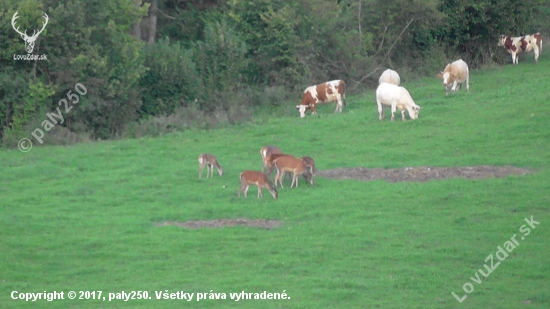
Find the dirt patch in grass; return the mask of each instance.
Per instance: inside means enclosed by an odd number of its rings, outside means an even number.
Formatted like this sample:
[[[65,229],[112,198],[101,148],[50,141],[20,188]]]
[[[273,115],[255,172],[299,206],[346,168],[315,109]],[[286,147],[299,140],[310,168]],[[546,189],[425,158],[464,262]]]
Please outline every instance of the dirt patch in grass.
[[[172,225],[178,226],[184,228],[198,229],[199,228],[218,228],[238,226],[258,227],[259,228],[270,229],[277,228],[284,222],[276,220],[258,219],[253,219],[239,218],[237,219],[225,219],[209,220],[187,221],[186,222],[170,221],[160,222],[156,223],[157,227],[160,227]]]
[[[351,179],[367,181],[377,180],[381,179],[390,182],[407,182],[415,181],[422,182],[432,180],[439,180],[453,178],[463,178],[472,179],[505,177],[509,175],[524,175],[534,172],[528,169],[509,166],[500,167],[498,166],[483,166],[463,167],[412,167],[393,169],[388,169],[374,168],[372,169],[360,167],[348,168],[340,168],[329,170],[317,171],[316,176],[337,179]]]

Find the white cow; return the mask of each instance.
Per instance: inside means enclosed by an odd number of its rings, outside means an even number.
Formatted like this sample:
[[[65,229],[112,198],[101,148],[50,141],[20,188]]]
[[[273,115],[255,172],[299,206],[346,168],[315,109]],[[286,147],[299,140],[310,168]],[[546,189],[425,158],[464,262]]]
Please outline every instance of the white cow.
[[[379,85],[376,91],[376,99],[378,107],[379,119],[383,121],[384,115],[384,105],[391,106],[391,113],[392,111],[391,121],[394,121],[396,109],[400,109],[402,116],[402,120],[405,121],[405,109],[408,110],[411,119],[417,119],[421,108],[420,106],[416,105],[409,92],[403,87],[384,82]]]
[[[381,75],[379,79],[379,84],[383,83],[384,82],[392,84],[399,86],[400,84],[400,78],[397,72],[393,70],[389,69],[386,69]]]
[[[450,90],[454,93],[457,89],[457,85],[460,84],[460,88],[462,88],[462,84],[466,82],[466,88],[469,93],[469,72],[468,65],[461,58],[449,64],[445,67],[444,71],[438,74],[439,78],[443,79],[443,83],[447,96]]]

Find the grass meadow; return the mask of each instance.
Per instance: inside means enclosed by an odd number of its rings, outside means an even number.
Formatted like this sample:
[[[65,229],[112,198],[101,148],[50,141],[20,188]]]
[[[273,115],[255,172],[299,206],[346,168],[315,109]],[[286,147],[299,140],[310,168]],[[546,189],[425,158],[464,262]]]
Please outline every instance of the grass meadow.
[[[85,143],[68,147],[36,146],[26,154],[16,149],[0,151],[0,308],[478,308],[550,308],[550,56],[543,54],[538,64],[533,63],[531,53],[518,64],[471,72],[469,94],[464,88],[446,98],[441,81],[435,77],[402,83],[422,108],[419,120],[402,122],[398,112],[393,123],[388,108],[385,121],[379,121],[373,91],[349,97],[343,114],[333,114],[334,104],[318,108],[319,116],[270,118],[265,116],[253,123],[206,131],[187,131],[162,137]],[[246,199],[237,197],[240,172],[246,169],[261,170],[260,148],[267,144],[277,145],[286,153],[312,156],[320,170],[342,167],[395,168],[422,166],[443,166],[509,165],[533,169],[534,174],[488,179],[452,179],[436,181],[391,183],[384,181],[333,180],[317,177],[314,187],[300,179],[299,187],[280,189],[277,202],[265,190],[263,199],[258,199],[253,185]],[[156,227],[155,222],[242,218],[283,220],[283,226],[270,230],[248,227],[230,227],[218,229],[184,229],[176,226]],[[515,234],[519,245],[480,284],[470,280],[492,254]],[[66,292],[71,291],[103,291],[102,297],[114,292],[148,291],[149,300],[68,300]],[[198,155],[205,151],[216,155],[226,174],[220,177],[198,179]],[[227,300],[157,300],[154,292],[226,293]],[[64,290],[66,300],[28,302],[10,299],[12,291],[38,293]],[[289,300],[230,300],[230,293],[245,291],[249,293],[287,293]],[[529,217],[541,223],[522,240],[520,228]],[[469,281],[474,289],[461,304],[451,295],[464,296],[463,285]],[[289,102],[289,110],[299,102]]]

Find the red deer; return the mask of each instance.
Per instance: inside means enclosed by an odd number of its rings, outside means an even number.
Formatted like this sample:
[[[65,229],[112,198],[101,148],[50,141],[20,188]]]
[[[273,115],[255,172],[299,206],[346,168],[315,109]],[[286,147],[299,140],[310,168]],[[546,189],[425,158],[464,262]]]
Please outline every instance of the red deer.
[[[308,170],[306,173],[302,174],[304,176],[305,180],[310,182],[313,186],[314,180],[314,175],[316,171],[316,167],[313,158],[312,158],[308,156],[304,156],[299,159],[304,163],[304,164]]]
[[[284,154],[280,153],[278,154],[272,153],[267,156],[265,161],[268,169],[267,171],[267,175],[270,176],[275,169],[274,162],[277,158],[284,156],[293,156],[289,154]]]
[[[469,93],[469,72],[468,65],[461,58],[449,64],[445,67],[444,71],[438,74],[438,78],[443,79],[443,84],[445,88],[446,94],[447,96],[450,90],[454,93],[456,93],[457,85],[460,84],[460,88],[462,88],[462,84],[466,82],[466,88]]]
[[[500,35],[499,41],[497,46],[503,46],[506,48],[507,52],[511,54],[513,64],[518,64],[519,56],[520,53],[524,52],[528,53],[534,50],[535,57],[534,59],[535,63],[538,62],[539,55],[542,50],[542,35],[537,32],[537,33],[524,36],[520,37],[512,37],[504,35]]]
[[[244,170],[240,175],[241,185],[238,192],[238,196],[240,199],[240,194],[244,191],[245,198],[247,198],[247,193],[250,185],[256,185],[258,188],[258,198],[263,198],[262,189],[266,187],[276,201],[278,197],[278,193],[277,191],[270,182],[266,175],[262,172],[248,170]]]
[[[409,92],[403,87],[387,83],[381,83],[376,90],[376,99],[378,107],[379,117],[380,121],[384,119],[384,105],[387,105],[391,106],[391,113],[392,111],[391,121],[394,121],[396,109],[400,109],[402,116],[402,120],[405,121],[405,109],[408,110],[411,119],[417,119],[420,111],[421,107],[415,104]]]
[[[278,181],[283,189],[283,172],[293,173],[293,177],[291,185],[291,189],[295,183],[298,188],[298,177],[308,171],[308,169],[302,160],[298,159],[293,156],[283,156],[274,160],[274,165],[277,170],[277,173],[275,179],[275,186],[278,187]],[[313,184],[311,179],[309,184]]]
[[[342,106],[346,106],[345,95],[345,82],[342,80],[334,80],[306,88],[300,105],[297,105],[296,108],[299,112],[301,118],[305,118],[307,110],[311,110],[311,115],[316,114],[316,104],[323,103],[330,103],[336,101],[337,103],[335,112],[342,112]]]
[[[220,176],[224,175],[223,174],[223,170],[221,166],[219,164],[215,156],[210,154],[202,154],[198,157],[199,165],[199,178],[202,178],[202,172],[205,166],[207,167],[207,177],[208,179],[210,173],[212,178],[213,178],[213,174],[214,168],[215,166]]]
[[[384,82],[396,85],[397,86],[401,85],[400,84],[400,78],[397,72],[393,70],[389,69],[386,69],[381,75],[379,79],[379,84],[383,83]]]
[[[273,154],[282,154],[282,152],[280,148],[273,146],[265,146],[261,148],[260,153],[262,158],[263,164],[262,168],[262,172],[264,172],[265,168],[267,167],[267,163],[266,159],[268,155]]]

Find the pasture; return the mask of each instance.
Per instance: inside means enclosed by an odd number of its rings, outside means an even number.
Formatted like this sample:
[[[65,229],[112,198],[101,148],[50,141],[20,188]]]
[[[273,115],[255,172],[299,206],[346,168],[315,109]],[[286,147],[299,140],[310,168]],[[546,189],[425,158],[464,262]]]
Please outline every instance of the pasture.
[[[435,76],[412,82],[402,82],[421,109],[418,120],[402,122],[398,111],[394,123],[387,108],[384,121],[379,121],[373,92],[348,97],[342,114],[333,114],[334,104],[317,106],[318,115],[300,119],[294,107],[300,102],[289,102],[293,117],[263,118],[255,123],[208,131],[188,131],[163,137],[89,143],[66,147],[35,147],[27,154],[16,150],[1,150],[0,197],[0,308],[433,308],[550,308],[550,80],[550,57],[543,53],[536,66],[530,54],[517,65],[470,72],[470,94],[464,88],[446,97],[440,80]],[[246,169],[261,170],[260,147],[270,144],[279,146],[285,153],[314,157],[319,171],[343,167],[388,168],[425,167],[512,166],[530,169],[534,173],[497,178],[479,179],[458,178],[420,182],[402,182],[343,180],[316,177],[313,187],[300,178],[299,187],[291,189],[288,180],[275,202],[266,190],[261,200],[256,197],[256,186],[251,186],[247,199],[237,197],[240,172]],[[67,300],[27,302],[10,298],[11,291],[34,292],[53,291],[103,291],[103,295],[124,291],[148,291],[151,300]],[[237,218],[281,220],[282,225],[269,229],[242,226],[193,229],[172,225],[162,226],[162,222]],[[470,280],[492,254],[515,234],[519,244],[488,277],[479,276],[481,284]],[[198,155],[204,152],[215,154],[224,170],[224,175],[198,179]],[[226,300],[156,300],[155,292],[226,293]],[[229,293],[286,292],[290,300],[231,300]],[[521,241],[519,229],[531,215],[540,224]],[[475,288],[461,304],[450,293],[464,296],[463,285],[468,282]]]

